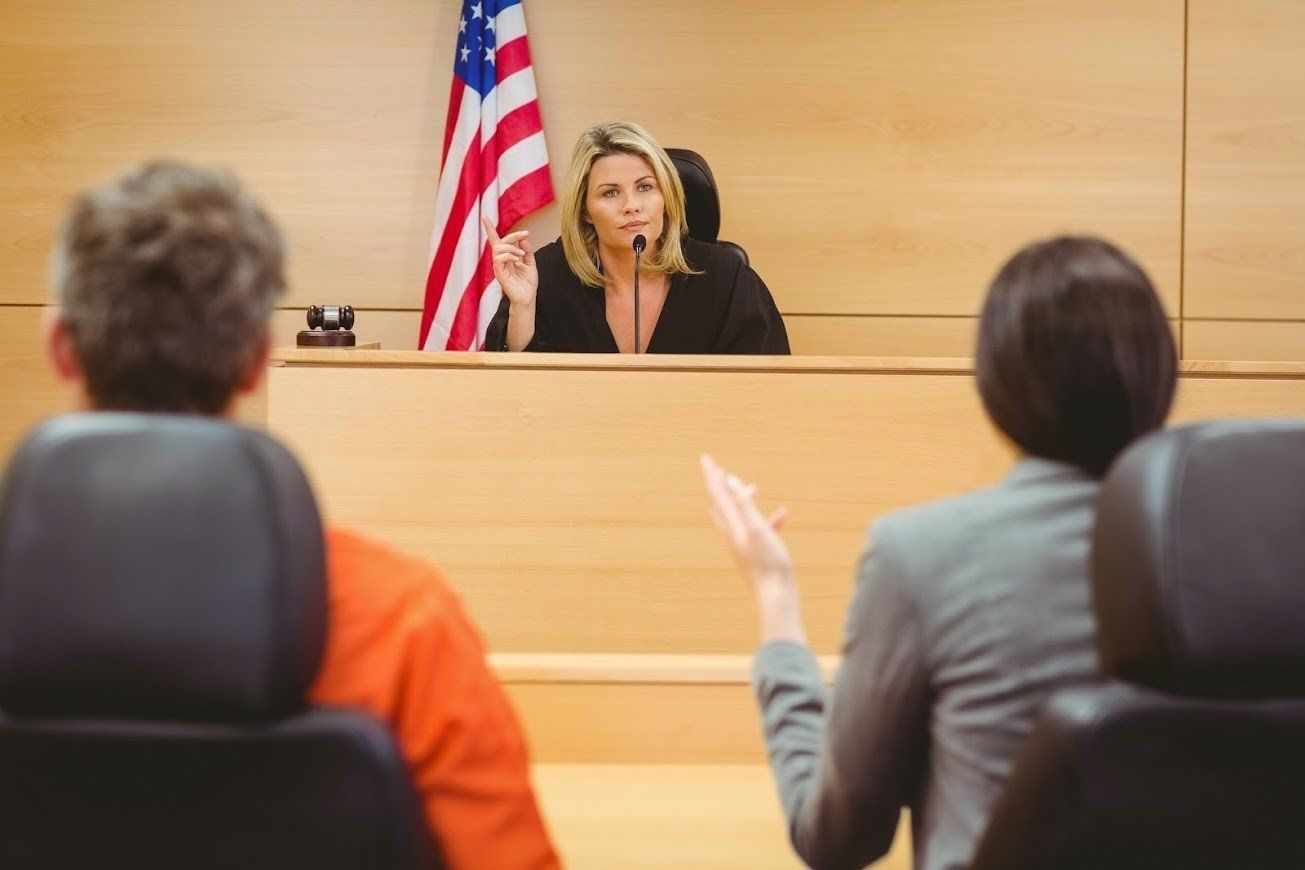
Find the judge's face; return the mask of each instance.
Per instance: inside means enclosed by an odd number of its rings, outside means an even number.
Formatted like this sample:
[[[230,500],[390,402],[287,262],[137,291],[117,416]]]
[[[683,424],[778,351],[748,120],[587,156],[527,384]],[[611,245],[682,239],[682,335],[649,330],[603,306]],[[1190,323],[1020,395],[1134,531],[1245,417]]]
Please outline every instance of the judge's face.
[[[597,159],[590,170],[585,203],[586,217],[596,229],[600,246],[614,251],[630,251],[635,236],[643,234],[648,242],[647,254],[652,254],[663,227],[664,215],[664,199],[652,169],[642,157],[626,154],[617,154]]]

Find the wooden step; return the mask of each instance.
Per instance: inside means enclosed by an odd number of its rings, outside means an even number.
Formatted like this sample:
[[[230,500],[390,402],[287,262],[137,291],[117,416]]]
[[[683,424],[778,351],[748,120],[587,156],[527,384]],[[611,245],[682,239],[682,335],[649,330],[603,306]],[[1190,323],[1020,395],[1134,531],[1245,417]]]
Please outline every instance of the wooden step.
[[[508,690],[526,728],[533,758],[538,762],[567,763],[716,764],[765,764],[759,715],[749,685],[752,656],[730,655],[497,653],[490,656],[491,664]],[[837,657],[821,658],[827,682],[831,681]]]
[[[534,766],[534,784],[555,843],[567,867],[576,870],[695,868],[762,870],[803,867],[788,844],[785,825],[769,770],[763,765],[541,765]],[[907,870],[911,867],[909,827],[905,813],[891,852],[874,866],[880,870]]]

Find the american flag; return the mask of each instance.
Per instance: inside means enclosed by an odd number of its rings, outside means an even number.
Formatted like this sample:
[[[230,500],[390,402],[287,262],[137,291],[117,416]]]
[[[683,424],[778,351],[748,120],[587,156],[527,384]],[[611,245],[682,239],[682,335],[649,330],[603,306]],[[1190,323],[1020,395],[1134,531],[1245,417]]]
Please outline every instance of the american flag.
[[[480,218],[487,215],[501,234],[526,215],[551,202],[554,196],[527,37],[522,0],[466,0],[462,6],[447,119],[419,347],[426,350],[477,350],[483,345],[484,333],[501,300],[501,289],[494,278],[490,250]]]

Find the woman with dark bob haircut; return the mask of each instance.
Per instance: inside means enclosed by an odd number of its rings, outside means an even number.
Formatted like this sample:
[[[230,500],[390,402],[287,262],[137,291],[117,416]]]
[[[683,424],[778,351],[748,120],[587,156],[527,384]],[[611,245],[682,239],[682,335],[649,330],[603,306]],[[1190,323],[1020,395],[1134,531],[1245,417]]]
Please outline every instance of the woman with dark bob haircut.
[[[1023,453],[1011,472],[993,487],[881,517],[873,524],[861,558],[833,698],[827,697],[817,660],[806,645],[791,560],[778,531],[783,511],[765,518],[755,505],[755,490],[703,456],[712,512],[757,600],[762,644],[754,661],[753,682],[793,847],[811,867],[860,867],[882,856],[890,846],[902,807],[910,807],[917,869],[966,866],[1038,709],[1055,690],[1093,681],[1097,672],[1088,578],[1089,545],[1099,478],[1129,442],[1163,425],[1174,394],[1177,366],[1175,347],[1161,303],[1142,269],[1116,247],[1100,239],[1064,237],[1027,245],[1001,268],[988,291],[979,329],[975,380],[990,418]]]

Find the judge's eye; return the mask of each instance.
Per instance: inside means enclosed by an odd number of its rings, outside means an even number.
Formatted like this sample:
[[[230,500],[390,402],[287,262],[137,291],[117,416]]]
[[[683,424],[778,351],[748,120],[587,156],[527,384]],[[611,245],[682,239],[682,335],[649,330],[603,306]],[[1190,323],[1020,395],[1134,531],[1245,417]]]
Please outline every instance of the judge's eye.
[[[644,182],[639,185],[638,190],[644,192],[649,191],[653,189],[653,185],[649,182]]]
[[[615,188],[609,188],[603,191],[602,196],[606,197],[610,197],[615,196],[619,191]]]

